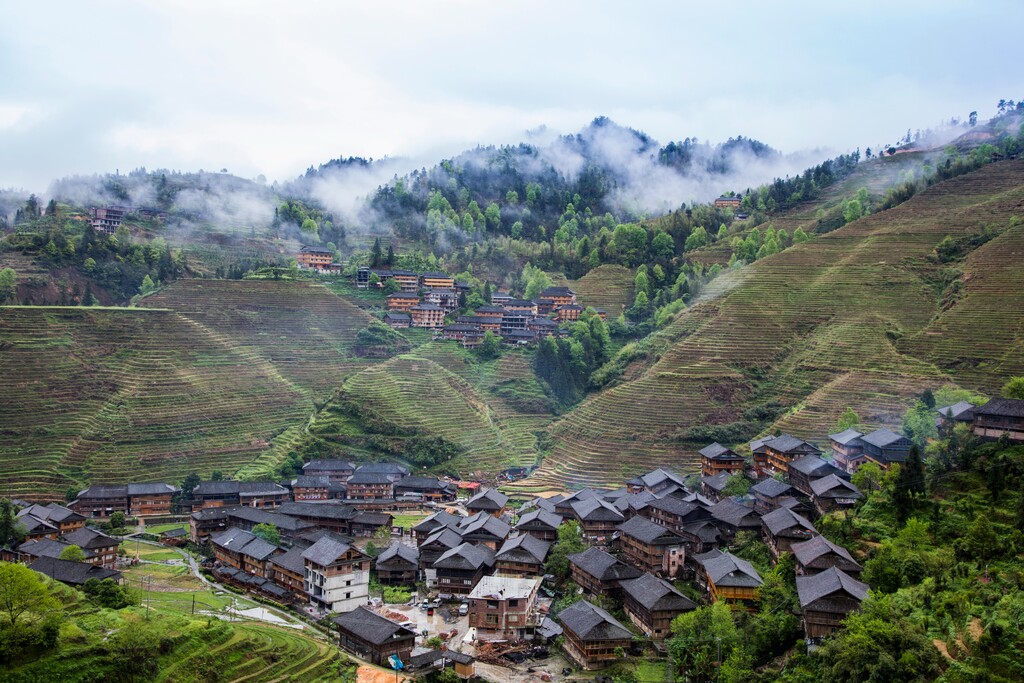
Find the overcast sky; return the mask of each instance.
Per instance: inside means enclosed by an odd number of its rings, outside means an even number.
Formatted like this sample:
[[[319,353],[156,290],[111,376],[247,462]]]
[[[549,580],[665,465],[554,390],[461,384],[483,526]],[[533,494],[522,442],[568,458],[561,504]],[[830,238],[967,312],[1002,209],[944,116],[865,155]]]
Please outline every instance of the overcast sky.
[[[817,147],[838,151],[892,142],[908,128],[925,128],[976,109],[983,118],[992,115],[998,98],[1024,98],[1024,76],[1016,33],[1024,22],[1024,1],[957,2],[678,2],[436,1],[284,2],[191,0],[35,2],[0,0],[0,186],[44,191],[53,177],[138,168],[228,170],[240,176],[283,180],[336,156],[409,157],[419,166],[472,145],[519,141],[526,130],[541,126],[573,133],[599,114],[647,132],[662,143],[694,136],[715,142],[737,135],[752,136],[788,153]]]

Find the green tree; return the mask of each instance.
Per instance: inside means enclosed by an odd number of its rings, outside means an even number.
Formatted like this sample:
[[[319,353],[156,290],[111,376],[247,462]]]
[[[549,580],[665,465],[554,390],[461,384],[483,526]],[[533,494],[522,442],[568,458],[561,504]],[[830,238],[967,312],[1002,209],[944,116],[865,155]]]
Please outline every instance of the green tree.
[[[59,604],[50,594],[42,574],[35,572],[20,564],[0,562],[0,611],[10,628],[16,631],[22,626],[35,624],[43,619],[47,613],[58,609]]]
[[[119,585],[112,579],[99,580],[94,578],[86,581],[82,588],[83,592],[94,602],[102,607],[113,609],[120,609],[138,603],[129,587]]]
[[[686,252],[708,245],[708,237],[706,229],[702,226],[699,226],[694,229],[685,241],[684,249]]]
[[[70,502],[74,501],[77,497],[78,493],[78,488],[75,486],[69,486],[65,493],[65,502]]]
[[[25,532],[24,527],[17,519],[13,503],[7,499],[0,499],[0,548],[11,548],[21,544],[25,538]]]
[[[499,231],[501,227],[501,212],[498,204],[492,202],[488,206],[484,213],[488,229],[492,231]]]
[[[675,245],[671,235],[663,231],[658,231],[654,236],[651,242],[651,249],[652,257],[657,261],[668,262],[675,254]]]
[[[144,295],[151,293],[155,290],[156,286],[153,281],[149,274],[146,274],[143,279],[141,284],[139,288],[139,292]]]
[[[214,470],[211,474],[211,481],[221,481],[225,478],[223,473],[219,470]]]
[[[135,624],[123,627],[107,640],[107,649],[110,662],[120,681],[124,683],[133,683],[153,680],[158,668],[158,657],[160,645],[160,639],[152,629]]]
[[[1002,396],[1006,398],[1024,400],[1024,376],[1016,376],[1018,377],[1013,377],[1002,386]]]
[[[389,278],[384,284],[382,288],[382,292],[386,295],[394,294],[401,291],[401,286],[395,278]]]
[[[803,228],[798,226],[795,230],[792,236],[792,240],[793,244],[797,244],[805,242],[809,240],[809,237],[803,229]]]
[[[301,224],[300,228],[302,232],[308,234],[312,235],[316,235],[318,231],[318,227],[316,221],[311,218],[306,218]]]
[[[68,547],[64,548],[60,554],[59,559],[72,562],[84,562],[86,558],[84,551],[78,545],[69,545]]]
[[[0,270],[0,304],[5,304],[14,300],[16,289],[16,272],[11,268],[8,267]]]
[[[851,407],[847,407],[843,413],[839,418],[833,429],[836,430],[832,433],[838,433],[854,427],[860,424],[860,420],[858,415]]]
[[[116,511],[111,514],[110,521],[110,526],[114,529],[121,529],[125,527],[126,521],[126,517],[124,512],[120,511]]]
[[[742,657],[742,633],[736,626],[731,609],[722,601],[681,614],[674,619],[671,626],[672,636],[666,643],[669,653],[678,673],[682,674],[684,680],[697,681],[708,681],[715,677],[720,663],[732,658],[735,665],[737,657]]]
[[[499,338],[491,331],[489,330],[484,333],[483,341],[477,351],[478,355],[483,359],[488,360],[496,358],[500,355],[501,350]]]
[[[281,538],[280,533],[276,525],[269,523],[262,523],[254,526],[252,532],[253,534],[274,545],[281,545]]]
[[[569,520],[558,527],[558,539],[552,548],[545,566],[547,571],[559,580],[565,580],[569,574],[569,565],[568,556],[584,551],[586,547],[581,529],[577,521]]]

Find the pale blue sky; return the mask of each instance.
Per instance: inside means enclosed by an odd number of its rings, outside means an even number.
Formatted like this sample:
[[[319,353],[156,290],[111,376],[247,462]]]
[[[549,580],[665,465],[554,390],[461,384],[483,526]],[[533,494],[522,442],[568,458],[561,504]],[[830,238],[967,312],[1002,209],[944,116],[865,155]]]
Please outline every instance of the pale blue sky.
[[[1024,22],[1024,2],[872,2],[845,3],[801,2],[480,2],[469,0],[390,2],[215,2],[204,0],[120,2],[0,2],[0,186],[43,191],[52,177],[138,167],[218,170],[282,180],[338,155],[407,156],[420,165],[475,144],[519,141],[524,131],[541,125],[572,133],[600,114],[645,131],[663,143],[690,136],[716,141],[742,133],[787,152],[816,148],[838,151],[890,142],[908,128],[924,128],[975,109],[987,118],[1000,98],[1024,99],[1024,76],[1014,35]]]

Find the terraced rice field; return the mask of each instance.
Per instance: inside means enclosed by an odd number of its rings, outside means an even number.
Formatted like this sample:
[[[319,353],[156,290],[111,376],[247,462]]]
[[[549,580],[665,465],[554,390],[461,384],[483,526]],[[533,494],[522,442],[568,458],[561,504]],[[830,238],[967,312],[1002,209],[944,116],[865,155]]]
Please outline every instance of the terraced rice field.
[[[112,309],[0,307],[0,370],[7,397],[0,419],[0,495],[60,497],[68,487],[91,483],[158,480],[177,481],[192,470],[208,476],[216,468],[226,473],[267,471],[312,412],[313,401],[371,362],[349,358],[346,345],[370,317],[317,285],[286,282],[211,281],[179,281],[145,303],[169,308]]]
[[[535,421],[506,406],[494,397],[482,394],[472,383],[426,356],[434,355],[457,369],[459,362],[450,357],[444,360],[445,350],[432,343],[423,355],[416,352],[395,358],[359,373],[346,381],[343,388],[348,396],[357,397],[363,406],[403,429],[415,429],[427,434],[438,435],[463,447],[466,452],[451,463],[451,467],[466,478],[475,473],[485,477],[510,466],[533,463],[536,459],[536,437],[528,430],[551,419],[540,414]]]
[[[604,309],[611,318],[615,318],[626,308],[632,305],[634,285],[634,271],[619,265],[604,264],[590,271],[578,280],[568,282],[568,286],[574,290],[581,305]]]
[[[736,422],[744,409],[766,401],[778,401],[795,409],[777,425],[820,440],[847,405],[877,424],[895,425],[914,392],[950,383],[989,392],[1023,367],[1021,316],[1006,315],[1024,305],[1020,256],[1023,239],[1020,227],[1009,228],[1011,216],[1024,214],[1024,161],[1006,161],[935,186],[896,208],[867,218],[751,265],[736,286],[683,312],[656,340],[655,362],[637,376],[589,398],[550,429],[556,447],[535,476],[521,485],[524,489],[617,482],[624,475],[663,464],[693,471],[701,443],[688,443],[685,434],[691,426]],[[967,296],[943,315],[927,279],[940,266],[928,258],[943,237],[975,233],[983,223],[1005,232],[973,255],[967,261]]]

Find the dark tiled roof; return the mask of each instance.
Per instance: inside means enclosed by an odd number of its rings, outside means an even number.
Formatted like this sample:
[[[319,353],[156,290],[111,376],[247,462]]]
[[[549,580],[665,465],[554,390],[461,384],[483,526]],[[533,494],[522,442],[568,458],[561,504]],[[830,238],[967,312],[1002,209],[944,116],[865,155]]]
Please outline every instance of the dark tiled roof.
[[[691,513],[700,506],[694,502],[686,502],[674,497],[667,497],[648,502],[648,507],[654,508],[672,514],[683,517]]]
[[[463,537],[482,534],[494,537],[500,539],[506,538],[511,528],[507,523],[485,512],[480,512],[462,519],[459,524],[456,530]]]
[[[680,593],[666,581],[645,572],[638,578],[624,581],[620,584],[624,592],[645,608],[652,611],[687,611],[696,609],[697,605]]]
[[[675,474],[662,468],[658,468],[629,480],[627,483],[634,486],[657,487],[663,484],[667,481],[685,488],[685,483],[682,478]]]
[[[301,475],[292,480],[291,484],[293,488],[329,488],[331,484],[327,475]]]
[[[378,527],[388,525],[393,521],[393,516],[387,513],[383,513],[364,511],[360,511],[355,514],[351,521],[353,525],[358,525]]]
[[[796,527],[806,529],[812,532],[817,533],[811,522],[802,516],[786,508],[780,508],[762,517],[762,522],[772,535],[777,535],[784,530]]]
[[[438,529],[444,527],[455,527],[462,520],[461,516],[454,515],[442,510],[434,513],[430,515],[411,528],[418,533],[416,534],[433,533]]]
[[[721,492],[725,489],[731,476],[728,472],[722,472],[713,476],[706,476],[701,478],[701,483],[714,491]]]
[[[758,573],[750,563],[729,553],[721,553],[720,555],[704,560],[702,563],[709,578],[716,586],[745,587],[757,587],[761,585],[762,581]]]
[[[793,554],[799,564],[805,566],[809,566],[822,556],[833,553],[852,563],[858,564],[846,549],[831,542],[823,536],[816,536],[808,540],[793,544],[791,548]]]
[[[449,483],[442,481],[436,477],[412,476],[407,476],[395,484],[395,488],[402,489],[429,490],[445,490],[451,487]]]
[[[68,508],[55,503],[50,503],[44,506],[36,504],[23,509],[19,512],[19,516],[24,513],[32,514],[34,516],[45,521],[59,523],[69,520],[85,520],[84,516],[81,515]]]
[[[327,472],[350,471],[354,470],[354,466],[352,462],[341,460],[332,460],[311,460],[303,465],[303,471],[307,473],[316,472]]]
[[[597,497],[574,502],[571,507],[575,514],[583,521],[600,521],[619,522],[623,520],[623,516],[621,512],[609,503]]]
[[[883,428],[869,433],[862,436],[861,440],[880,448],[883,448],[906,438],[905,437],[890,430]]]
[[[558,296],[571,296],[576,293],[568,287],[558,286],[553,286],[545,289],[541,292],[541,296],[547,297]]]
[[[863,494],[851,483],[846,481],[835,474],[829,474],[829,475],[811,482],[811,489],[815,496],[820,497],[862,498]]]
[[[965,401],[961,401],[951,405],[938,408],[937,412],[944,417],[968,421],[972,419],[975,406],[969,402]]]
[[[568,556],[569,561],[586,573],[602,581],[608,581],[635,578],[640,575],[640,571],[617,560],[606,552],[594,547],[590,547],[586,551]]]
[[[739,527],[744,525],[745,519],[748,525],[755,525],[758,517],[752,508],[748,506],[730,499],[725,499],[713,506],[710,510],[713,518],[732,526]]]
[[[357,635],[375,645],[382,645],[392,640],[416,637],[414,632],[363,607],[359,607],[352,611],[333,618],[334,623],[346,630]]]
[[[350,520],[358,513],[350,506],[333,502],[299,502],[284,502],[275,511],[279,514],[294,517],[317,517],[325,519]]]
[[[424,540],[423,546],[434,545],[439,545],[450,549],[457,547],[463,543],[462,537],[452,528],[446,526],[436,530]]]
[[[986,415],[1008,417],[1024,417],[1024,400],[1004,398],[992,398],[988,402],[981,406],[974,408],[974,415]]]
[[[491,566],[494,562],[494,554],[488,547],[464,543],[449,550],[440,556],[434,563],[434,568],[466,570],[476,570],[483,566]]]
[[[303,521],[295,517],[286,514],[242,506],[234,508],[228,513],[228,518],[244,520],[253,524],[269,524],[286,531],[299,531],[315,527],[313,523]]]
[[[576,634],[581,640],[588,641],[615,640],[631,639],[633,634],[606,611],[584,600],[580,600],[562,611],[558,616],[562,626]]]
[[[798,458],[789,463],[788,467],[790,471],[795,471],[808,476],[824,476],[829,473],[833,473],[839,471],[835,466],[816,455],[810,455]]]
[[[559,527],[562,522],[562,517],[545,509],[535,509],[521,516],[516,528],[521,528],[528,524],[537,524],[555,529]]]
[[[349,486],[356,485],[379,485],[393,483],[388,474],[384,473],[372,472],[357,470],[350,478],[347,482]]]
[[[467,509],[493,510],[495,511],[504,508],[508,501],[508,497],[494,488],[482,490],[478,493],[468,500],[465,505]]]
[[[528,534],[523,534],[515,538],[506,540],[496,554],[496,560],[511,560],[544,563],[552,543],[537,538]]]
[[[47,557],[57,559],[71,544],[46,538],[26,542],[17,547],[18,551],[33,557]]]
[[[60,540],[66,543],[76,545],[84,550],[108,547],[118,545],[119,541],[112,537],[87,527],[83,527],[72,532],[62,535]]]
[[[104,580],[108,578],[118,580],[122,578],[121,572],[92,565],[87,563],[68,561],[50,557],[41,557],[28,565],[28,568],[46,575],[55,580],[75,586],[82,585],[90,579]]]
[[[813,450],[818,451],[817,448],[805,441],[788,434],[784,434],[766,441],[765,445],[774,450],[783,453],[788,453],[796,450],[801,449],[805,446],[810,446]]]
[[[830,439],[842,445],[852,445],[864,434],[854,428],[850,428],[838,433],[829,435]]]
[[[676,533],[641,516],[635,516],[617,527],[622,534],[627,535],[644,543],[653,544],[660,540],[670,543],[682,541],[681,537]]]
[[[413,565],[418,565],[419,559],[419,553],[418,549],[401,543],[394,543],[379,554],[376,560],[376,564],[385,563],[395,558],[403,560]]]
[[[127,497],[127,485],[95,485],[78,492],[78,499]]]
[[[859,601],[863,601],[867,596],[870,587],[866,584],[854,579],[841,570],[832,567],[813,575],[796,577],[796,584],[800,606],[803,608],[820,599],[838,592],[842,592]]]
[[[131,483],[127,485],[127,493],[129,496],[150,495],[172,494],[178,491],[178,488],[166,483]]]
[[[705,543],[716,543],[720,537],[722,532],[716,525],[709,521],[705,520],[693,523],[684,526],[683,530],[687,533],[695,536]]]
[[[359,465],[356,469],[357,472],[365,472],[380,473],[405,476],[409,474],[409,469],[396,463],[384,462],[379,463],[367,463]]]
[[[714,459],[722,457],[729,459],[734,459],[742,457],[730,449],[716,442],[715,442],[697,452],[702,456],[710,459]]]
[[[752,493],[761,495],[771,499],[788,493],[792,491],[792,487],[788,484],[772,478],[768,478],[753,486],[750,490]]]
[[[320,566],[328,566],[332,564],[346,553],[353,549],[349,544],[330,537],[323,537],[302,553],[303,559]]]

